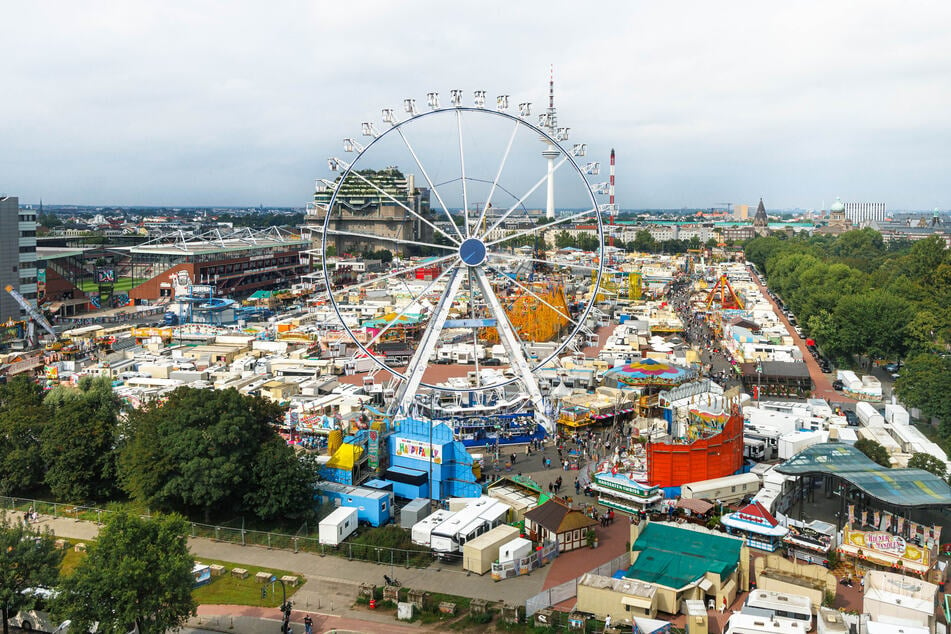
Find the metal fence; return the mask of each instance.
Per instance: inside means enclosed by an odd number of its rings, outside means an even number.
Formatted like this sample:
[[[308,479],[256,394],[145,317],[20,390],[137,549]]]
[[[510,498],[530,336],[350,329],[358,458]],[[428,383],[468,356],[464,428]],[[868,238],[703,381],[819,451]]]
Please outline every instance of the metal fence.
[[[526,600],[526,618],[530,617],[540,610],[557,604],[577,596],[577,586],[580,576],[548,589]],[[628,567],[630,563],[630,553],[625,553],[587,572],[594,575],[611,576],[620,569]]]
[[[291,535],[282,533],[196,523],[192,522],[190,526],[190,536],[194,538],[205,538],[244,546],[251,545],[269,548],[343,557],[348,559],[389,565],[420,568],[428,567],[434,561],[430,550],[409,550],[346,542],[338,546],[320,544],[318,538],[308,535]],[[32,511],[42,515],[101,523],[113,511],[94,507],[4,496],[0,496],[0,510],[28,513]]]

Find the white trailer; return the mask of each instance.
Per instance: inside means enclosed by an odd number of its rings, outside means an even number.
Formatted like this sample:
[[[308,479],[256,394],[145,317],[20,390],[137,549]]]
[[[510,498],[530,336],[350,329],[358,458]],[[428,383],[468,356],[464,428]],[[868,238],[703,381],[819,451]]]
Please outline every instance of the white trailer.
[[[319,543],[327,545],[336,546],[343,542],[357,528],[358,522],[358,510],[354,507],[339,507],[319,523]]]
[[[461,556],[463,546],[469,541],[502,524],[506,514],[510,510],[508,506],[493,498],[482,498],[457,512],[432,530],[430,541],[430,547],[435,555],[442,558],[449,558]]]
[[[818,431],[811,431],[809,432],[798,432],[784,435],[779,439],[778,454],[780,459],[785,460],[789,459],[810,446],[823,442],[828,438],[828,432]]]
[[[431,544],[431,536],[433,529],[455,514],[445,509],[440,509],[413,525],[411,532],[411,539],[414,544],[429,547]]]
[[[760,476],[752,473],[747,473],[684,484],[681,488],[681,497],[687,499],[703,499],[714,502],[718,500],[723,503],[739,502],[746,497],[751,497],[757,493],[761,486]]]
[[[855,409],[856,414],[862,424],[868,427],[881,427],[884,423],[884,418],[874,406],[867,402],[863,401],[856,403]]]

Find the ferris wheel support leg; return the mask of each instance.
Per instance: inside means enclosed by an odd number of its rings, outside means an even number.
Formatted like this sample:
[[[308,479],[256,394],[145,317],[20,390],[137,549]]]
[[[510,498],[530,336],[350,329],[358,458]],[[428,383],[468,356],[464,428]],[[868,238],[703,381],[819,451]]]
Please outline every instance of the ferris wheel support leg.
[[[535,417],[551,436],[555,433],[554,425],[551,419],[547,414],[546,406],[534,374],[522,351],[515,332],[483,269],[481,267],[474,270],[485,299],[496,319],[496,326],[500,336],[500,340],[505,349],[510,361],[535,408]]]
[[[394,416],[404,416],[410,411],[417,391],[422,380],[430,358],[438,342],[438,337],[444,326],[464,277],[460,272],[459,268],[455,268],[450,274],[445,291],[442,296],[433,316],[422,336],[420,343],[410,362],[408,370],[409,374],[407,380],[402,383],[397,392],[394,402],[396,409],[392,412]]]

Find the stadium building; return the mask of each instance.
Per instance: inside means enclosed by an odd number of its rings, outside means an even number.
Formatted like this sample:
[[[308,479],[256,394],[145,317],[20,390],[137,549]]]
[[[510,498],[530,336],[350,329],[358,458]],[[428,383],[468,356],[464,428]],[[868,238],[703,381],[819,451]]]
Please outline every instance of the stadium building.
[[[137,282],[129,292],[129,298],[137,303],[164,301],[172,297],[174,285],[173,278],[185,271],[194,283],[212,285],[216,296],[244,296],[257,290],[286,286],[298,282],[308,268],[302,256],[310,244],[299,236],[275,227],[264,230],[244,229],[229,231],[214,230],[198,234],[182,231],[162,235],[139,245],[129,247],[131,276]]]

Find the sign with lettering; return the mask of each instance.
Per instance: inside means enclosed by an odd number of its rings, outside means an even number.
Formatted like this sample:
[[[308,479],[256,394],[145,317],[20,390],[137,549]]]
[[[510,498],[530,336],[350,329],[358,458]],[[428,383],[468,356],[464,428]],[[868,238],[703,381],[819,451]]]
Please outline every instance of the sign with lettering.
[[[931,559],[929,548],[906,542],[902,537],[881,531],[869,532],[845,529],[845,544],[861,550],[867,555],[879,553],[907,561],[929,566]]]
[[[396,443],[396,450],[395,455],[398,457],[406,457],[425,461],[429,462],[431,456],[433,464],[442,464],[442,454],[441,447],[435,447],[429,443],[427,443],[400,438]]]

